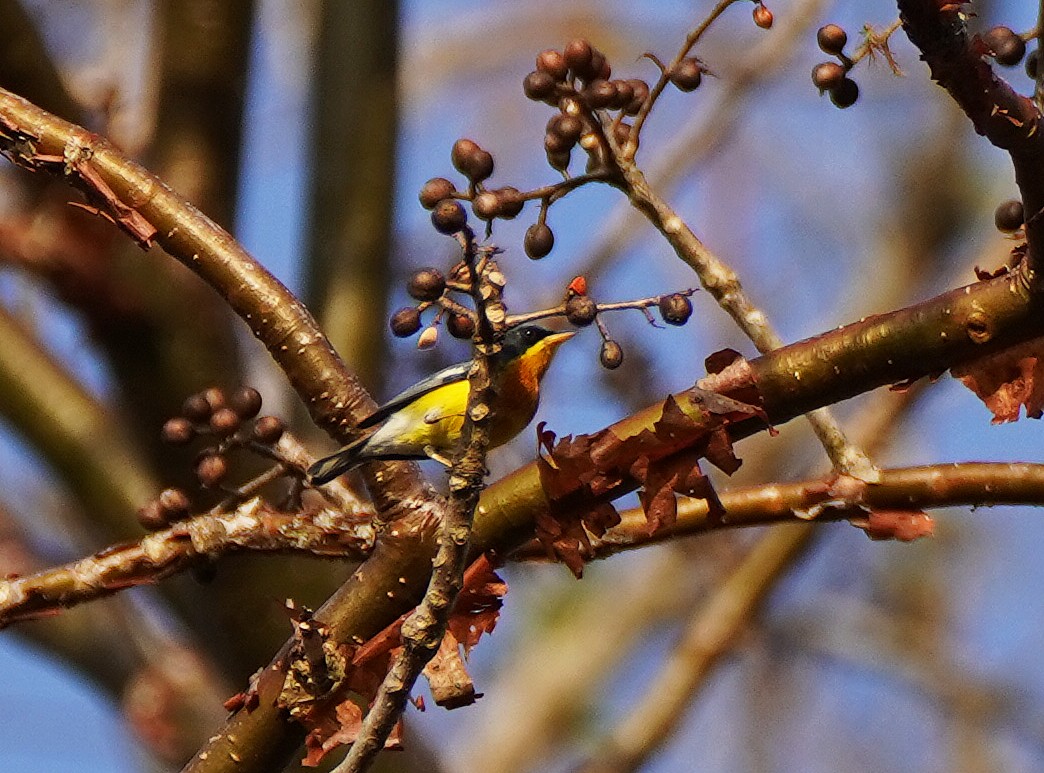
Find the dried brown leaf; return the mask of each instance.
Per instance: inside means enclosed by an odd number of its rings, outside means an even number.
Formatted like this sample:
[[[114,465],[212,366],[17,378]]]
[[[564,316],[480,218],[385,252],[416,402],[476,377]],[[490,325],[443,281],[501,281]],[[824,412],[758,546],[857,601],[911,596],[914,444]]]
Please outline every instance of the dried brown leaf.
[[[1018,420],[1023,405],[1029,418],[1039,419],[1044,413],[1044,337],[1005,349],[951,369],[951,373],[982,399],[994,416],[992,424]]]

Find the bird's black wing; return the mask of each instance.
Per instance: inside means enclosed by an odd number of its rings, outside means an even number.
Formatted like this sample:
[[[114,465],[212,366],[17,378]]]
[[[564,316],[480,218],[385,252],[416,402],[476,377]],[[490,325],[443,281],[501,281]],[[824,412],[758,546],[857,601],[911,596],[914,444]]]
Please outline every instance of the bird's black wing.
[[[473,361],[469,360],[448,367],[441,370],[396,395],[359,423],[357,428],[365,428],[373,426],[383,421],[391,415],[419,397],[445,385],[466,379]]]

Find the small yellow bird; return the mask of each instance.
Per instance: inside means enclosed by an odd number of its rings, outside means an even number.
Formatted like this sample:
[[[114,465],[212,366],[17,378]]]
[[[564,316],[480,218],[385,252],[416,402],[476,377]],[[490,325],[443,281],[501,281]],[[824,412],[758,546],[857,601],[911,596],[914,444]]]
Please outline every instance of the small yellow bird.
[[[432,458],[446,464],[460,438],[469,391],[467,376],[471,360],[443,369],[402,392],[358,424],[358,429],[371,431],[311,466],[307,473],[314,484],[324,484],[361,463],[373,460],[406,460]],[[539,326],[525,326],[512,329],[505,335],[501,351],[496,354],[495,370],[498,374],[491,430],[491,448],[503,445],[521,432],[534,417],[539,403],[539,386],[559,346],[574,336],[574,332],[555,333]]]

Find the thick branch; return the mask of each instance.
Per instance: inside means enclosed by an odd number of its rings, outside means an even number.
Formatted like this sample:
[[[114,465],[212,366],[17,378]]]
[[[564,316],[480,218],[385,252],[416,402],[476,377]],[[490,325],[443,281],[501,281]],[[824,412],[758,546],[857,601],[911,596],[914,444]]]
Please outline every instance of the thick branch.
[[[1044,505],[1044,465],[1031,463],[958,463],[881,470],[880,482],[868,484],[853,478],[847,479],[843,487],[834,487],[835,476],[796,482],[743,487],[721,492],[719,496],[727,512],[723,519],[710,518],[705,500],[685,498],[679,501],[677,523],[650,536],[644,512],[639,508],[621,512],[621,523],[599,538],[592,538],[593,558],[605,558],[620,552],[660,542],[722,529],[791,523],[815,523],[846,520],[866,509],[899,510],[933,509],[946,507],[1012,504]],[[520,548],[511,558],[543,560],[547,551],[534,541]]]

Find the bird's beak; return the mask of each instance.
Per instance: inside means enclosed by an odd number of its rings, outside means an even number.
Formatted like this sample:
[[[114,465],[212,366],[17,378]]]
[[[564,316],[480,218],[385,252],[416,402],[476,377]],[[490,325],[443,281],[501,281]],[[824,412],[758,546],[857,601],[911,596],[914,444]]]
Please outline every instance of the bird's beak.
[[[563,331],[565,332],[555,333],[548,336],[543,341],[546,346],[553,350],[577,334],[575,331]]]

